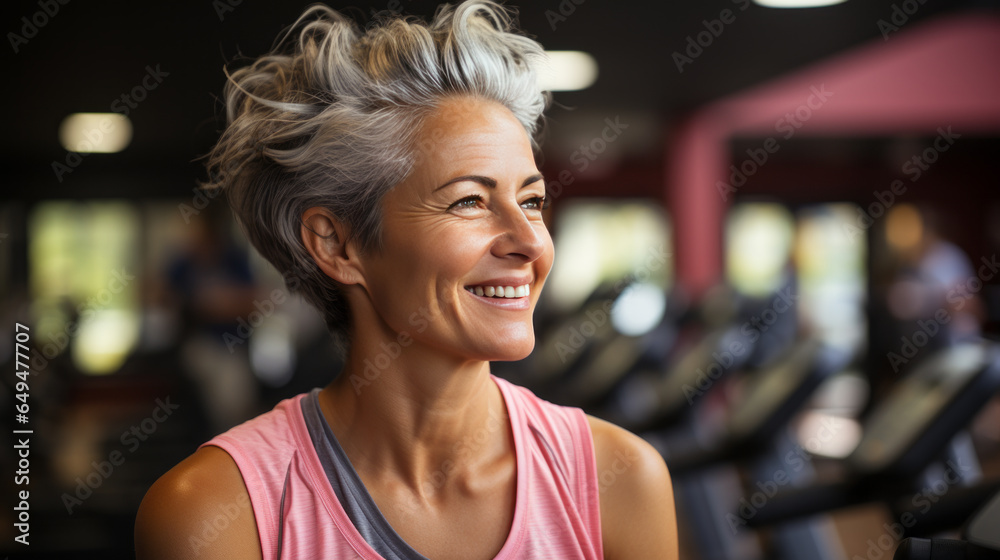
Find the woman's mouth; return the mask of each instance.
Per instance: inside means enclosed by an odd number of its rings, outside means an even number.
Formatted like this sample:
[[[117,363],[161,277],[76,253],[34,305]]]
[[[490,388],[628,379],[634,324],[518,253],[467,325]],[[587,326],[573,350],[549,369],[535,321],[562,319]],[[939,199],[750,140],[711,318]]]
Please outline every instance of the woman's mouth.
[[[530,296],[530,288],[528,283],[523,285],[513,286],[488,285],[482,286],[470,286],[464,287],[467,291],[481,297],[490,297],[500,299],[508,299],[521,298]]]

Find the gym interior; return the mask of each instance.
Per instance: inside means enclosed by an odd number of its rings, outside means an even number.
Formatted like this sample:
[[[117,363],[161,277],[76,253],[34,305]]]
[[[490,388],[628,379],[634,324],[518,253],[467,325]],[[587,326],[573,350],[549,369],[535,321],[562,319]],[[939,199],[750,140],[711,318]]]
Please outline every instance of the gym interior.
[[[745,0],[660,3],[550,0],[516,4],[520,24],[568,67],[551,72],[553,99],[538,160],[551,204],[544,215],[558,255],[535,313],[535,350],[523,361],[493,363],[493,372],[555,403],[576,407],[631,430],[660,450],[673,476],[682,559],[995,558],[1000,552],[1000,195],[996,167],[1000,159],[1000,4],[993,0],[849,0],[829,6],[785,8]],[[150,484],[212,436],[270,409],[283,399],[328,383],[341,363],[321,318],[246,241],[223,198],[202,189],[204,157],[224,124],[219,97],[227,68],[264,53],[307,3],[266,6],[232,0],[88,4],[39,0],[13,3],[5,10],[8,125],[1,141],[4,185],[0,195],[0,352],[3,457],[0,553],[21,557],[132,558],[134,513]],[[430,17],[436,2],[357,0],[330,6],[365,22],[380,9]],[[613,485],[620,471],[599,472],[601,486]]]

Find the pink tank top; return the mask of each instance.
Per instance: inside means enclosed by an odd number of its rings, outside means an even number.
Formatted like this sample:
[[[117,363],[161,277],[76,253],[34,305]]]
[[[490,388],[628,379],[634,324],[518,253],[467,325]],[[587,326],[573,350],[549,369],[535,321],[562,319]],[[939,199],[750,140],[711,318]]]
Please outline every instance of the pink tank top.
[[[503,395],[512,427],[517,469],[515,509],[511,529],[495,560],[548,559],[603,559],[603,552],[599,510],[599,491],[591,429],[582,410],[547,403],[528,390],[493,376]],[[365,540],[338,499],[311,438],[300,403],[307,393],[280,402],[273,410],[236,427],[204,444],[222,448],[234,459],[246,484],[257,524],[264,560],[311,558],[380,560],[384,559]]]

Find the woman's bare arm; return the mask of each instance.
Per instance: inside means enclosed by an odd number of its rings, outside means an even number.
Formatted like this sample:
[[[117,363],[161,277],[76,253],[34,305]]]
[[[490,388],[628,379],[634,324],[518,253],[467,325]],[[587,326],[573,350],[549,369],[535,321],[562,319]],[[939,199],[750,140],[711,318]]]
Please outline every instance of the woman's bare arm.
[[[227,453],[219,448],[209,446],[199,450],[162,476],[147,492],[138,511],[135,528],[136,560],[171,560],[186,559],[211,560],[229,558],[261,559],[262,555],[255,520],[246,487],[235,463]]]
[[[617,426],[593,417],[588,417],[594,439],[600,494],[600,508],[605,560],[625,560],[654,558],[668,560],[679,559],[676,520],[672,484],[668,470],[661,455],[643,439]]]

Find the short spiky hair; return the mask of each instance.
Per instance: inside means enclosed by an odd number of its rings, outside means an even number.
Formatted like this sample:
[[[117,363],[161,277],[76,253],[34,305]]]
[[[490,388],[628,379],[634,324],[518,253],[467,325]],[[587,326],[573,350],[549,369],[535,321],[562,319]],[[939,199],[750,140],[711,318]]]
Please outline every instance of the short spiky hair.
[[[495,101],[507,107],[523,126],[536,149],[550,95],[539,89],[535,71],[545,56],[541,45],[517,31],[512,13],[492,0],[468,0],[453,8],[448,4],[439,7],[431,23],[387,13],[379,15],[364,31],[342,14],[322,5],[311,5],[278,42],[272,52],[231,73],[225,91],[228,126],[207,158],[210,179],[205,188],[224,188],[239,223],[255,248],[281,272],[289,289],[301,294],[321,311],[328,327],[342,345],[347,342],[350,315],[339,285],[319,269],[300,239],[301,214],[310,207],[325,207],[344,223],[363,251],[379,251],[382,244],[380,202],[385,194],[408,176],[421,152],[434,146],[415,146],[416,132],[425,118],[446,98],[466,95]]]

